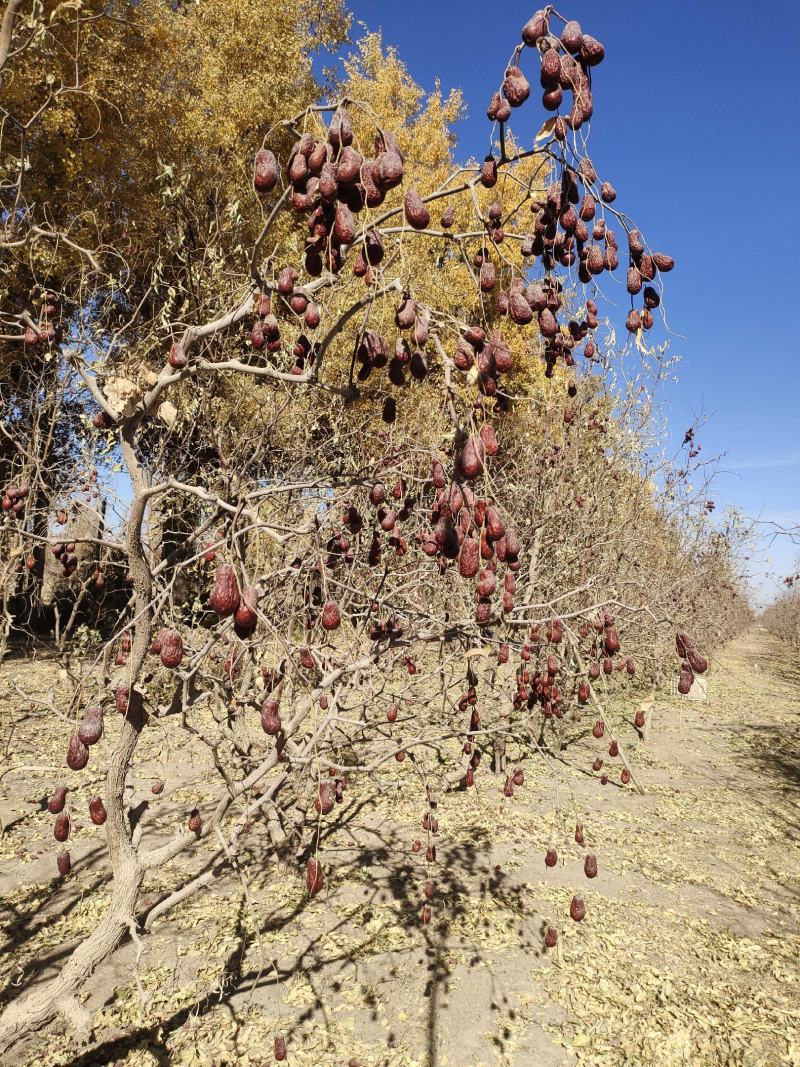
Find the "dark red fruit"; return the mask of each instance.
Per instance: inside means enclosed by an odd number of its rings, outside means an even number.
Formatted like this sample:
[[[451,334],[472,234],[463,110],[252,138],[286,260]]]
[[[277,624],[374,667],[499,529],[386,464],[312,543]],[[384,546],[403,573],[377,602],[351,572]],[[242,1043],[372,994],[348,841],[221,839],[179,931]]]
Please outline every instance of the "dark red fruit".
[[[592,732],[594,737],[599,739],[603,737],[604,731],[604,722],[601,720],[597,720],[594,725]]]
[[[199,833],[202,827],[202,820],[199,812],[196,808],[191,811],[188,821],[188,829],[192,832]]]
[[[430,222],[430,214],[419,193],[414,189],[410,189],[406,194],[404,201],[404,210],[406,219],[412,228],[421,230],[426,228]]]
[[[590,852],[585,858],[584,865],[584,872],[587,878],[593,878],[597,876],[598,871],[598,867],[596,855]]]
[[[157,779],[152,782],[151,787],[151,793],[155,795],[159,794],[163,791],[164,787],[164,783],[161,779]]]
[[[556,946],[558,938],[558,934],[556,929],[552,927],[548,927],[545,936],[544,941],[546,948],[553,948]]]
[[[582,921],[585,917],[586,912],[583,898],[573,897],[570,906],[570,915],[573,920],[577,922]]]
[[[70,820],[68,815],[64,813],[59,813],[55,819],[53,832],[56,840],[60,842],[66,841],[69,836],[70,830]]]
[[[482,185],[487,188],[493,187],[497,181],[497,163],[493,156],[487,155],[480,169],[480,180]]]
[[[267,149],[262,149],[256,154],[254,172],[254,186],[257,191],[263,193],[271,191],[278,182],[279,175],[277,162],[273,153]]]
[[[274,1037],[274,1057],[276,1061],[282,1061],[286,1060],[287,1054],[287,1047],[284,1035],[279,1033]]]
[[[459,572],[463,578],[473,578],[478,572],[480,565],[480,544],[477,538],[473,537],[465,537],[461,550],[459,558]]]
[[[234,622],[239,632],[250,631],[256,626],[258,619],[257,607],[259,596],[258,590],[252,586],[247,586],[242,590],[239,604],[234,612]]]
[[[659,272],[665,273],[671,271],[674,267],[674,260],[672,257],[662,253],[654,252],[652,255],[652,262]]]
[[[77,771],[83,769],[88,762],[89,752],[88,748],[80,738],[77,733],[70,735],[67,757],[67,764],[73,770]]]
[[[339,627],[341,620],[341,614],[339,608],[333,601],[329,601],[324,607],[321,618],[321,626],[327,631],[335,630]]]
[[[554,867],[557,863],[558,858],[557,851],[554,847],[549,847],[546,853],[545,861],[546,867]]]
[[[104,824],[107,818],[107,812],[100,796],[96,796],[89,802],[89,811],[92,822],[96,825],[100,825]]]
[[[519,107],[527,100],[530,94],[530,84],[520,68],[516,66],[511,66],[506,70],[503,85],[503,94],[511,107]]]
[[[275,736],[280,733],[281,727],[281,722],[279,711],[278,701],[272,698],[268,698],[262,705],[261,712],[261,722],[262,728],[268,735]]]
[[[318,894],[324,886],[324,876],[322,867],[320,862],[316,857],[308,860],[306,868],[306,883],[309,894],[312,897]]]
[[[479,435],[484,444],[486,454],[490,456],[496,455],[499,449],[499,445],[494,427],[489,423],[484,423],[481,427]]]
[[[183,348],[180,344],[175,343],[171,346],[168,358],[169,365],[174,369],[183,369],[187,364],[187,358]]]
[[[64,809],[67,792],[67,787],[61,786],[56,788],[47,803],[48,811],[52,814],[60,814]]]
[[[226,617],[234,614],[240,603],[240,593],[236,573],[233,567],[228,564],[221,564],[217,571],[214,584],[209,599],[209,607],[221,617]]]
[[[605,635],[604,642],[605,651],[611,656],[615,654],[619,650],[620,644],[618,635],[615,627],[611,626],[607,631]]]
[[[71,872],[71,857],[69,851],[64,850],[57,855],[57,868],[59,873],[62,877],[66,877]]]
[[[336,800],[336,782],[327,779],[320,784],[317,797],[314,804],[315,811],[319,814],[326,815],[332,811]]]
[[[566,23],[561,35],[561,42],[566,50],[573,54],[579,54],[583,41],[583,36],[579,22],[575,20],[571,20]]]
[[[698,674],[702,674],[706,672],[708,665],[707,660],[699,654],[693,646],[687,647],[686,657],[693,672]]]
[[[176,631],[169,629],[163,629],[160,635],[161,648],[160,649],[160,658],[163,665],[169,668],[177,668],[181,663],[183,656],[183,645],[181,636]]]
[[[484,471],[485,445],[480,436],[472,436],[466,441],[459,458],[459,464],[464,477],[471,479],[476,477]]]
[[[522,32],[522,38],[525,44],[531,47],[535,47],[538,41],[548,33],[548,14],[546,10],[538,10],[534,14],[523,27]]]
[[[594,66],[600,63],[604,57],[605,53],[604,46],[597,40],[593,37],[584,33],[580,51],[580,58],[583,64],[588,67]]]
[[[98,742],[103,737],[104,713],[104,709],[100,706],[91,706],[86,708],[81,722],[78,729],[78,736],[85,746],[90,746]]]

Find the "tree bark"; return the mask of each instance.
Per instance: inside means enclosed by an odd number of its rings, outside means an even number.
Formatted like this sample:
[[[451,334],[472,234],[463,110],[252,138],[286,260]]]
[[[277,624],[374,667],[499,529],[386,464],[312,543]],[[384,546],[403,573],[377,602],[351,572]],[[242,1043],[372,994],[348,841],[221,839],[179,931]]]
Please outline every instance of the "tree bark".
[[[0,1018],[0,1052],[5,1053],[21,1040],[45,1026],[58,1015],[63,1016],[76,1030],[80,1038],[89,1038],[91,1031],[91,1018],[76,999],[76,995],[97,966],[103,962],[117,946],[127,932],[144,873],[136,863],[126,863],[115,877],[112,901],[107,912],[94,932],[77,947],[60,973],[44,985],[9,1005]]]

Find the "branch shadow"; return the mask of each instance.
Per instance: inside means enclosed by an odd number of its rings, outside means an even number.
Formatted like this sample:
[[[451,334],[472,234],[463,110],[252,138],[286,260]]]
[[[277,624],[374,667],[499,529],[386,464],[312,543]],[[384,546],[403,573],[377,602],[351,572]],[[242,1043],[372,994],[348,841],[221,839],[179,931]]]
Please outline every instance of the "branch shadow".
[[[358,844],[354,836],[351,853],[338,855],[328,891],[329,903],[349,902],[354,908],[359,895],[356,925],[330,907],[322,931],[302,929],[304,943],[287,950],[284,960],[271,966],[267,974],[255,966],[242,967],[242,963],[261,937],[298,928],[308,908],[318,908],[320,903],[305,896],[292,907],[276,905],[259,912],[257,928],[245,923],[244,902],[240,900],[236,933],[237,943],[225,960],[222,977],[213,990],[173,1013],[161,1016],[124,1035],[103,1040],[70,1061],[68,1067],[94,1067],[115,1062],[134,1046],[146,1041],[161,1065],[170,1063],[169,1038],[192,1017],[202,1016],[221,1004],[231,1013],[238,1034],[239,1022],[237,1002],[246,995],[248,1003],[255,992],[275,991],[295,974],[302,973],[314,992],[314,998],[285,1033],[289,1046],[298,1027],[312,1020],[330,1035],[329,995],[365,961],[390,972],[407,953],[424,951],[426,971],[424,994],[427,1005],[424,1027],[427,1065],[438,1064],[442,1003],[452,978],[449,954],[454,944],[465,947],[459,923],[477,903],[488,931],[490,908],[505,907],[520,921],[519,949],[530,956],[541,955],[541,921],[531,913],[523,891],[506,873],[491,865],[492,835],[473,829],[472,840],[443,848],[437,865],[433,917],[429,925],[420,924],[425,871],[410,859],[408,841],[384,826],[360,831],[367,840]],[[366,926],[374,908],[390,900],[395,907],[397,928],[416,934],[413,947],[393,948],[382,944],[382,931],[367,933]],[[477,968],[486,962],[482,935],[468,943],[468,967]],[[389,1050],[396,1037],[391,1033],[386,1037]],[[263,855],[251,857],[257,863],[264,863]],[[356,814],[348,812],[344,821],[349,823]]]

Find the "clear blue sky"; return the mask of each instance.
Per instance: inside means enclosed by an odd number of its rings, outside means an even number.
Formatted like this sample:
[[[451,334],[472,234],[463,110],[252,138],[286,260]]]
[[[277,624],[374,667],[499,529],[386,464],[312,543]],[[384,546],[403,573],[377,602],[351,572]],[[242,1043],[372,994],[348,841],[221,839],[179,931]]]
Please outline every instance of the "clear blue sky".
[[[684,357],[667,397],[672,432],[679,440],[697,412],[714,416],[700,436],[704,455],[727,453],[714,495],[719,507],[731,502],[753,516],[800,524],[800,346],[798,342],[800,217],[796,189],[800,173],[800,0],[777,0],[764,9],[736,0],[565,0],[557,9],[606,44],[606,57],[594,76],[595,107],[589,145],[598,173],[617,187],[620,206],[638,222],[651,245],[674,254],[677,268],[668,278],[667,309],[673,334],[672,351]],[[460,158],[484,153],[490,130],[484,112],[522,27],[537,5],[516,0],[498,4],[468,0],[349,0],[356,19],[384,33],[385,43],[396,46],[417,82],[430,89],[438,75],[444,89],[463,88],[469,113],[458,129]],[[767,573],[788,574],[800,549],[778,541],[772,547],[773,568],[762,554],[753,564],[762,593],[777,589]],[[544,117],[529,56],[526,65],[535,91],[516,117],[515,132],[534,135]]]

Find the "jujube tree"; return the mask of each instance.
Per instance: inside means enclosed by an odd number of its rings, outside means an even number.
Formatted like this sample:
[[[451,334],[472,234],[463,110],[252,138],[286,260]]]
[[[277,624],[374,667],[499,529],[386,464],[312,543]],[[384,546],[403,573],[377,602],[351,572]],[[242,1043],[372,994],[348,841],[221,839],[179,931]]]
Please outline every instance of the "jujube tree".
[[[217,200],[207,189],[208,216],[144,271],[118,271],[125,250],[68,237],[82,222],[65,197],[58,222],[69,262],[50,277],[46,261],[12,342],[55,367],[65,390],[83,402],[92,454],[125,467],[124,524],[102,526],[96,538],[65,538],[26,521],[27,490],[7,484],[5,534],[30,550],[55,549],[65,575],[102,592],[104,641],[74,668],[64,710],[74,725],[64,738],[65,770],[51,797],[59,874],[70,875],[70,784],[100,745],[106,781],[88,811],[106,837],[115,890],[104,917],[50,982],[21,994],[0,1018],[0,1047],[7,1049],[60,1012],[85,1033],[92,1025],[74,995],[127,933],[138,936],[187,894],[182,886],[148,913],[138,903],[144,878],[214,834],[231,858],[256,819],[264,819],[274,851],[301,872],[311,897],[323,891],[328,867],[321,832],[357,775],[365,781],[400,763],[418,794],[427,870],[419,888],[419,921],[434,922],[438,807],[444,796],[475,787],[491,760],[506,798],[525,785],[524,771],[508,762],[507,740],[544,756],[578,724],[604,739],[620,782],[638,785],[630,756],[606,731],[608,687],[680,657],[684,686],[707,665],[690,632],[678,578],[690,568],[682,528],[663,511],[655,476],[638,454],[637,398],[614,397],[605,378],[616,357],[604,329],[596,279],[623,279],[631,301],[624,325],[635,347],[646,352],[673,259],[648,245],[586,153],[593,80],[605,51],[598,41],[548,6],[526,24],[488,107],[490,150],[478,164],[448,168],[452,146],[440,143],[435,184],[411,123],[393,129],[355,92],[263,120],[261,143],[234,162],[240,176]],[[214,796],[186,810],[183,825],[170,837],[155,822],[163,778],[137,801],[137,751],[143,731],[154,726],[208,746]],[[16,456],[8,475],[26,467],[49,503],[70,489],[47,478],[52,453]],[[581,823],[569,828],[586,878],[597,875],[596,843]],[[538,80],[548,119],[535,121],[531,89]],[[255,233],[239,221],[245,200],[258,210]],[[367,89],[368,49],[350,79]],[[568,915],[578,923],[588,914],[578,889]],[[77,548],[93,545],[92,567],[79,571]],[[660,566],[670,550],[675,557],[654,582],[640,568]],[[563,916],[552,919],[544,943],[553,948]],[[558,862],[555,842],[544,864]]]

